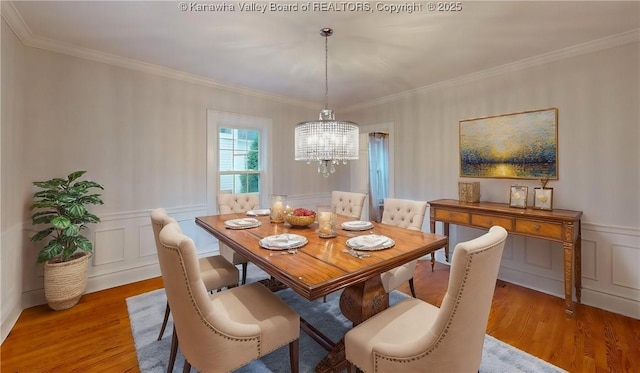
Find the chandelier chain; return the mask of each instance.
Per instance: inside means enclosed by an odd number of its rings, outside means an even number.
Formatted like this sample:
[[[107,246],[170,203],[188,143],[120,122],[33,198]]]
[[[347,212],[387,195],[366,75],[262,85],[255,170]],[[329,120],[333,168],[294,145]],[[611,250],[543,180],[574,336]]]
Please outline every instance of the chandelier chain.
[[[325,109],[328,109],[328,38],[329,34],[325,35]]]

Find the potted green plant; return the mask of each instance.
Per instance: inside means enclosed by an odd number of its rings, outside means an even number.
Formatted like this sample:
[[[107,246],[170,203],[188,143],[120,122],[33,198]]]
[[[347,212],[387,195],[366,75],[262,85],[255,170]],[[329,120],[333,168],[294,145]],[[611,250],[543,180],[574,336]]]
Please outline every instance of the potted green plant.
[[[93,249],[92,243],[80,233],[87,228],[87,224],[100,222],[99,218],[87,210],[86,205],[92,205],[103,204],[100,194],[95,194],[90,191],[96,188],[104,190],[103,186],[93,181],[78,181],[87,171],[76,171],[63,178],[56,178],[45,181],[32,182],[35,186],[42,189],[34,193],[33,197],[34,201],[31,207],[33,225],[45,225],[30,240],[35,242],[49,238],[48,242],[40,249],[37,262],[44,263],[44,281],[45,297],[50,307],[55,310],[60,310],[70,308],[76,304],[86,289],[88,262],[89,257]]]

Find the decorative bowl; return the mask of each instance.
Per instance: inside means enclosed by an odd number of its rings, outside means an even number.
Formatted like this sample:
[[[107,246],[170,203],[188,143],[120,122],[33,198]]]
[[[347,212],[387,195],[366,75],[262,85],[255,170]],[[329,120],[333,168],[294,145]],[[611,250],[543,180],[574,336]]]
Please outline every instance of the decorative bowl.
[[[315,214],[306,216],[299,216],[291,214],[287,214],[286,216],[285,214],[285,221],[294,227],[305,227],[313,223],[314,223],[316,216]]]

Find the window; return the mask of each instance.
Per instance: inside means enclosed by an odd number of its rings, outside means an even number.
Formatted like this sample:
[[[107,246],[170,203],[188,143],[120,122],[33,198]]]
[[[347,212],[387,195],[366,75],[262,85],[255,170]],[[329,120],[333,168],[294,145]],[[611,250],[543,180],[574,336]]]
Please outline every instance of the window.
[[[219,189],[222,191],[227,191],[231,193],[260,193],[260,182],[262,171],[260,155],[261,155],[260,134],[258,130],[238,128],[220,127],[218,135],[219,143],[218,150]]]
[[[270,141],[272,129],[272,119],[266,118],[211,110],[207,110],[207,204],[209,213],[217,213],[217,196],[218,192],[239,193],[245,192],[258,193],[261,204],[265,204],[268,199],[272,185],[272,166]]]

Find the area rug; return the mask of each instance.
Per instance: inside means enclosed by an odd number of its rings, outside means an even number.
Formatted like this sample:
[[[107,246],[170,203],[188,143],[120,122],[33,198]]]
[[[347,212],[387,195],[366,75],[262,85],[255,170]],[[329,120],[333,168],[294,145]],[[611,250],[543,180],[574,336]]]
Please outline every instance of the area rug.
[[[161,289],[132,297],[126,299],[140,370],[143,373],[162,373],[166,372],[170,349],[172,325],[171,318],[162,341],[156,341],[162,322],[166,300],[165,290]],[[322,299],[310,302],[289,289],[275,292],[304,318],[334,341],[338,341],[351,326],[351,322],[342,315],[338,305],[339,293],[330,294],[325,304]],[[565,372],[560,369],[540,359],[515,348],[486,334],[480,371],[484,373],[551,372]],[[243,373],[280,373],[289,371],[289,356],[288,347],[284,346],[268,355],[241,368],[234,372]],[[326,351],[303,332],[300,332],[300,372],[311,373],[319,361],[326,355]],[[390,303],[394,304],[407,296],[402,293],[395,291],[390,294]],[[174,368],[174,372],[181,372],[184,360],[179,352]]]

